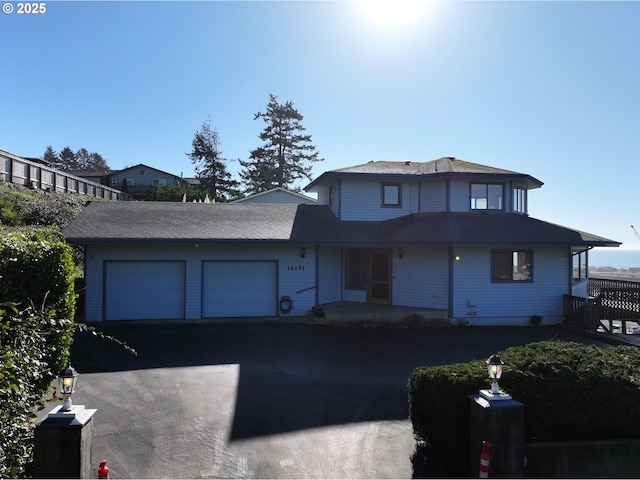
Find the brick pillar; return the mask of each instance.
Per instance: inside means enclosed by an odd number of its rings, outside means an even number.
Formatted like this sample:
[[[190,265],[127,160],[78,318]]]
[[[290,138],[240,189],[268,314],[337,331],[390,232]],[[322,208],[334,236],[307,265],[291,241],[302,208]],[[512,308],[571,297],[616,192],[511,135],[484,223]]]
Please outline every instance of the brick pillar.
[[[84,409],[83,405],[72,406],[71,412],[62,412],[58,406],[44,419],[36,425],[34,443],[34,478],[95,478],[91,463],[91,451],[93,431],[92,419],[95,409]]]
[[[470,477],[478,477],[481,450],[483,440],[492,444],[489,471],[489,477],[521,477],[524,469],[524,404],[510,399],[488,399],[480,395],[470,395]]]

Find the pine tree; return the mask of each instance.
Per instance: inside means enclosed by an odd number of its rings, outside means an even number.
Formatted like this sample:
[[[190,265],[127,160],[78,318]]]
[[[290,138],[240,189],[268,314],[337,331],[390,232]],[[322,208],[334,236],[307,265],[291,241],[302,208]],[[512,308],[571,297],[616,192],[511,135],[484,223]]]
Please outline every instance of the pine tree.
[[[290,100],[281,105],[274,94],[270,94],[270,99],[265,112],[259,112],[254,115],[254,120],[262,118],[266,125],[259,137],[264,143],[258,148],[250,152],[250,159],[245,161],[239,160],[243,169],[240,173],[240,177],[245,183],[247,193],[257,193],[277,187],[299,191],[300,187],[294,187],[295,182],[304,178],[311,180],[311,163],[321,161],[315,147],[311,142],[311,136],[303,133],[306,129],[301,124],[303,117],[294,107]]]
[[[219,135],[216,128],[211,126],[211,121],[209,118],[195,134],[192,143],[192,152],[187,154],[195,166],[195,172],[196,176],[200,181],[201,188],[210,191],[213,197],[216,202],[225,202],[238,197],[238,190],[239,182],[233,179],[226,166],[228,160],[223,157],[219,147],[221,143],[219,139]]]
[[[58,156],[58,162],[56,168],[63,170],[77,170],[79,169],[77,160],[76,155],[70,147],[66,146],[60,152]]]
[[[50,165],[54,167],[57,165],[58,161],[58,154],[53,148],[50,144],[49,146],[47,146],[42,158],[42,159]]]
[[[90,152],[85,148],[80,148],[75,154],[76,161],[78,170],[89,170],[102,171],[109,170],[109,167],[105,159],[99,154],[95,152]]]

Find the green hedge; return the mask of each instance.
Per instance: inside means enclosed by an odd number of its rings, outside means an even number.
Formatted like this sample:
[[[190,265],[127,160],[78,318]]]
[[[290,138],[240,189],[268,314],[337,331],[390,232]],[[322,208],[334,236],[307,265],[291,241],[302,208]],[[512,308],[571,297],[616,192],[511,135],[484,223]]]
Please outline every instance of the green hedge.
[[[546,341],[508,349],[498,354],[506,365],[500,386],[525,405],[525,440],[640,438],[640,361],[640,348],[627,346],[601,348],[572,342]],[[488,386],[485,359],[473,362],[415,369],[409,380],[410,417],[417,441],[428,444],[430,461],[436,463],[435,468],[442,474],[466,476],[469,455],[469,396]]]
[[[19,231],[2,230],[0,241],[0,405],[0,478],[15,477],[29,475],[28,469],[31,459],[34,411],[43,404],[45,396],[50,392],[52,380],[67,364],[74,327],[75,296],[72,277],[74,269],[71,250],[57,229],[40,229],[26,228]]]
[[[28,228],[21,231],[3,231],[0,240],[0,300],[16,302],[21,310],[30,306],[37,308],[54,309],[58,317],[73,319],[75,311],[75,297],[73,283],[73,273],[75,269],[71,249],[65,242],[64,238],[57,228],[38,229]]]

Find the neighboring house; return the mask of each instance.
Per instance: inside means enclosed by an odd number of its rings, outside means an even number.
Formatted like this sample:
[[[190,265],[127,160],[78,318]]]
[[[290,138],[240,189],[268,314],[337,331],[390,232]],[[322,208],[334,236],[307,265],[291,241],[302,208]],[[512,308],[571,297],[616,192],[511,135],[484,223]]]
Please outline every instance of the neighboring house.
[[[272,189],[245,197],[231,202],[229,203],[262,203],[291,204],[304,204],[313,205],[317,204],[317,200],[311,197],[298,193],[290,191],[280,187],[277,187]]]
[[[143,199],[147,197],[151,190],[158,186],[170,186],[191,187],[190,183],[181,177],[153,168],[143,164],[139,164],[119,171],[111,171],[108,177],[110,184],[113,188],[117,188],[130,193],[137,199]]]
[[[64,171],[70,174],[76,176],[95,183],[111,186],[111,184],[109,181],[109,175],[115,171],[111,170],[66,170]],[[113,188],[119,188],[119,186]]]
[[[585,290],[587,281],[581,268],[592,246],[619,246],[619,242],[528,217],[528,192],[543,185],[532,176],[446,157],[428,162],[374,162],[324,173],[304,189],[318,194],[318,205],[237,203],[233,204],[205,204],[146,202],[93,202],[64,231],[68,241],[85,245],[86,321],[141,319],[177,319],[194,320],[203,318],[303,316],[314,306],[336,302],[395,305],[437,310],[449,319],[479,325],[526,325],[534,314],[543,316],[546,324],[562,322],[563,296]]]

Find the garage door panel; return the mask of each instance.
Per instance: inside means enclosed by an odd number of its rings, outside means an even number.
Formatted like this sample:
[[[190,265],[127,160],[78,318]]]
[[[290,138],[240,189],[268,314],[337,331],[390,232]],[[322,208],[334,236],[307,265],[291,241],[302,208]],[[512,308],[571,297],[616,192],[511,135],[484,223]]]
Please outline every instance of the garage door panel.
[[[140,261],[124,262],[115,261],[106,263],[105,302],[105,320],[151,319],[175,319],[184,318],[185,306],[185,263],[181,261]]]
[[[276,303],[277,299],[277,262],[273,261],[208,261],[203,263],[203,317],[207,318],[224,317],[250,317],[273,316],[277,315]]]

